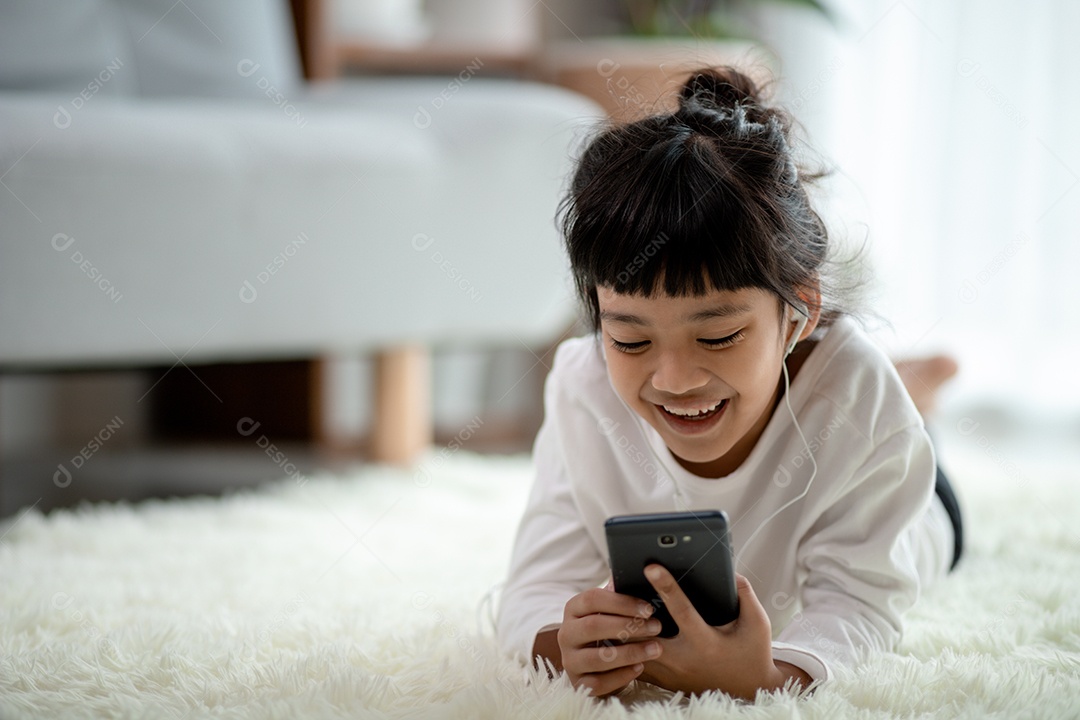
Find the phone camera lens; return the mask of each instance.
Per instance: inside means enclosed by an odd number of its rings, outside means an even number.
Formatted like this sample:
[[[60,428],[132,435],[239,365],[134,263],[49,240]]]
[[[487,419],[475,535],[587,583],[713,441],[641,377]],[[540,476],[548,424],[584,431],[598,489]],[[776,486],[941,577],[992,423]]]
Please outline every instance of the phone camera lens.
[[[658,543],[660,547],[674,547],[677,543],[677,539],[674,535],[666,534],[658,537]]]

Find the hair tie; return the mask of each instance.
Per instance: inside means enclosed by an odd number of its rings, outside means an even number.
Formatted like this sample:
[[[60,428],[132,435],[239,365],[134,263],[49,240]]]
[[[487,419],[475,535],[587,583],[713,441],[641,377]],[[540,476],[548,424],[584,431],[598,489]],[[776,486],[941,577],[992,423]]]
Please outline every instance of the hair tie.
[[[788,156],[782,179],[785,183],[795,186],[798,182],[798,169],[794,159]]]

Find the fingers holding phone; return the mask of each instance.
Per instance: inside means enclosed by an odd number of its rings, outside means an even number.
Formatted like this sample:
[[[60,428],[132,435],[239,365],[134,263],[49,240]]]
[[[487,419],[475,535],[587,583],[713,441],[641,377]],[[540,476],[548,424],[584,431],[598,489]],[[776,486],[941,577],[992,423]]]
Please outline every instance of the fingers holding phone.
[[[565,606],[563,622],[558,632],[558,640],[564,669],[575,687],[584,686],[596,697],[619,691],[642,673],[645,662],[656,659],[661,653],[660,645],[654,640],[661,630],[661,623],[652,617],[653,607],[642,600],[615,592],[608,588],[593,588],[571,598]]]
[[[681,630],[677,637],[661,641],[662,653],[657,661],[647,663],[640,679],[674,691],[696,694],[712,690],[720,690],[735,697],[752,700],[759,688],[781,688],[788,676],[797,677],[804,687],[811,682],[809,676],[793,666],[785,676],[772,658],[770,621],[748,580],[740,575],[736,575],[740,611],[738,616],[724,626],[713,626],[705,622],[672,574],[659,565],[649,565],[646,570],[646,575],[654,588],[661,596]]]
[[[710,627],[702,618],[692,602],[683,591],[674,577],[666,568],[658,564],[650,564],[644,568],[644,574],[658,595],[664,606],[681,633],[685,632],[696,633]]]

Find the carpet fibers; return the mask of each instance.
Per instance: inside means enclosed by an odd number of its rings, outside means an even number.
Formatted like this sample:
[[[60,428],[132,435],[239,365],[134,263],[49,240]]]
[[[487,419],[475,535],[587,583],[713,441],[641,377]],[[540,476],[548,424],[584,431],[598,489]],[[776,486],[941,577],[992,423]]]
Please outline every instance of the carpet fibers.
[[[805,698],[789,693],[763,694],[751,705],[713,694],[691,699],[638,685],[616,700],[597,701],[575,692],[563,681],[536,677],[497,655],[484,596],[502,577],[530,479],[527,459],[431,454],[413,472],[368,466],[346,477],[298,478],[215,499],[201,498],[100,505],[50,513],[19,512],[0,525],[0,718],[517,718],[528,720],[635,718],[709,718],[1080,717],[1080,495],[1077,474],[1058,464],[1012,472],[997,454],[974,449],[953,468],[969,522],[969,554],[953,576],[925,594],[911,614],[899,653],[873,656]]]

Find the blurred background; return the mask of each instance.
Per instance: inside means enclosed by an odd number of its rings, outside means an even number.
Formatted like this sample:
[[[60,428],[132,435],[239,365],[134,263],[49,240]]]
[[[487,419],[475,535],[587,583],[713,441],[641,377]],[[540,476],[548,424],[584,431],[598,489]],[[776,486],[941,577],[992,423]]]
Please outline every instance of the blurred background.
[[[1080,453],[1080,382],[1072,374],[1078,339],[1080,240],[1080,96],[1075,89],[1080,67],[1080,6],[1063,0],[1028,3],[860,0],[691,2],[627,0],[248,0],[232,3],[97,0],[80,4],[0,0],[0,410],[0,515],[98,500],[207,493],[376,460],[416,464],[459,451],[526,453],[542,418],[542,386],[556,343],[580,332],[553,221],[576,144],[606,115],[621,120],[657,111],[689,67],[725,63],[751,67],[800,122],[808,161],[832,171],[820,189],[820,208],[842,248],[864,251],[875,275],[865,305],[870,328],[896,358],[949,353],[962,370],[945,388],[931,426],[945,459],[966,454],[1023,482],[1048,458],[1069,463]],[[179,241],[154,243],[180,227]]]

